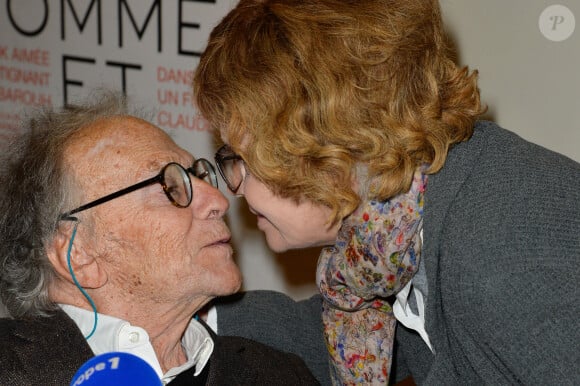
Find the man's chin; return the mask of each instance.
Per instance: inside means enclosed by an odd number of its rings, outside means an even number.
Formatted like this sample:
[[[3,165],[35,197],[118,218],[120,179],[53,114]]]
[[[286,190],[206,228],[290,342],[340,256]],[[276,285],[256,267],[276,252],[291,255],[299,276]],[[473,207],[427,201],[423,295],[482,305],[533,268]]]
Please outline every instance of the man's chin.
[[[240,271],[238,271],[238,276],[235,280],[233,279],[232,278],[231,285],[227,286],[224,286],[224,293],[219,296],[226,296],[234,294],[240,291],[242,287],[243,282],[242,277],[242,275]]]

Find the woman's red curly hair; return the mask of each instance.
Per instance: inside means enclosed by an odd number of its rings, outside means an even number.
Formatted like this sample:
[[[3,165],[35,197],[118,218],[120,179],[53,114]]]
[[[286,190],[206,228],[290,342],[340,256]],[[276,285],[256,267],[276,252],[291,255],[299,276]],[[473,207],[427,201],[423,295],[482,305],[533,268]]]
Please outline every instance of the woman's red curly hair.
[[[419,165],[429,164],[428,173],[435,173],[444,165],[449,147],[472,136],[474,121],[483,112],[477,85],[477,73],[457,66],[443,29],[438,2],[429,0],[242,0],[214,29],[196,70],[194,80],[195,99],[199,111],[245,161],[252,174],[279,195],[300,201],[304,199],[328,206],[335,212],[331,221],[338,221],[352,212],[362,199],[351,187],[357,165],[366,165],[372,186],[371,197],[383,200],[408,190],[415,170]]]

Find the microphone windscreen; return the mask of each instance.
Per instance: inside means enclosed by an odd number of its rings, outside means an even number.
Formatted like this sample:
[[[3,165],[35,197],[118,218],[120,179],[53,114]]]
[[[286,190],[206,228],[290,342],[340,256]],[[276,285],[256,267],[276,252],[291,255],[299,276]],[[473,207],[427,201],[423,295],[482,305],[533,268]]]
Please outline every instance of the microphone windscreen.
[[[121,352],[112,352],[104,354],[98,355],[85,362],[79,369],[71,381],[70,386],[125,386],[129,385],[152,386],[162,386],[162,383],[155,371],[149,364],[142,359],[134,355]]]

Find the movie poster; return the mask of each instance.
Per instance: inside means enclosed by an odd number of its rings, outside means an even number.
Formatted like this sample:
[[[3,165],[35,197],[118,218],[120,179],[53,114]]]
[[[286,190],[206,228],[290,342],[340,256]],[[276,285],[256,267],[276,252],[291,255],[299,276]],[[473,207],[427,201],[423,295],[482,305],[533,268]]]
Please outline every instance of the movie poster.
[[[210,130],[193,108],[191,84],[193,71],[211,28],[232,5],[234,1],[185,0],[1,0],[0,5],[0,126],[0,135],[5,138],[18,128],[20,118],[26,109],[44,105],[69,105],[95,88],[109,88],[122,91],[146,107],[151,108],[154,123],[172,133],[182,142],[187,142],[191,150],[209,156]]]

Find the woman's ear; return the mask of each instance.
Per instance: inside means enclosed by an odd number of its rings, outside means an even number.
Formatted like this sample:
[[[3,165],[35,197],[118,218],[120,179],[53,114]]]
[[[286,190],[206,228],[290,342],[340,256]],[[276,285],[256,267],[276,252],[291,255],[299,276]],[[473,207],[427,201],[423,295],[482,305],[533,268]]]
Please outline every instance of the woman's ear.
[[[63,222],[59,226],[52,239],[46,246],[46,250],[48,258],[58,275],[61,279],[76,285],[70,271],[71,267],[77,282],[84,288],[99,288],[107,282],[106,273],[101,266],[98,259],[90,251],[85,244],[84,234],[82,235],[76,232],[79,222]]]

